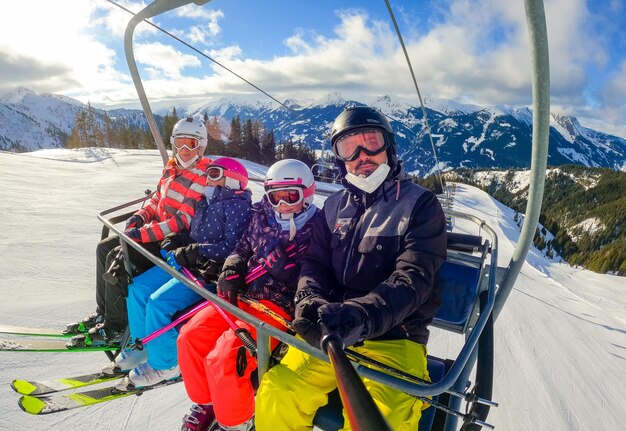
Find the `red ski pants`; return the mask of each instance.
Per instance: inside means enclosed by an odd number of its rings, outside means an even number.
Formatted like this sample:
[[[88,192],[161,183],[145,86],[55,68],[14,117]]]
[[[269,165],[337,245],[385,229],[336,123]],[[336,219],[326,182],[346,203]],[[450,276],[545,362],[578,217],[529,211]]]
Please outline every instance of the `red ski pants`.
[[[198,313],[181,329],[177,342],[178,348],[178,361],[186,390],[190,399],[197,404],[213,404],[216,418],[222,426],[236,426],[248,420],[253,416],[255,408],[254,391],[249,375],[257,368],[257,360],[246,351],[247,366],[241,377],[237,373],[237,353],[243,345],[225,320],[213,307],[209,306]],[[240,302],[239,307],[253,316],[279,329],[286,329],[271,317]],[[239,327],[247,328],[256,340],[256,331],[254,327],[227,313],[230,318]],[[281,308],[269,301],[259,301],[288,320],[292,320]],[[278,342],[271,338],[271,349],[275,348]]]

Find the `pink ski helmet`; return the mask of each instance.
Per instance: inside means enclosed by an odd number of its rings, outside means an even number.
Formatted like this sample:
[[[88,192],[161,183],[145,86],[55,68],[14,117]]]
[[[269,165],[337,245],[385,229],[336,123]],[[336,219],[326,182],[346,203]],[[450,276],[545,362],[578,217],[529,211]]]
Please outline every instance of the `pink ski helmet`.
[[[225,185],[236,190],[240,189],[243,190],[247,187],[248,181],[248,173],[245,167],[238,161],[232,158],[226,157],[221,157],[212,161],[207,170],[208,179],[219,180],[222,176],[226,177]],[[213,173],[210,168],[221,168],[217,172]]]

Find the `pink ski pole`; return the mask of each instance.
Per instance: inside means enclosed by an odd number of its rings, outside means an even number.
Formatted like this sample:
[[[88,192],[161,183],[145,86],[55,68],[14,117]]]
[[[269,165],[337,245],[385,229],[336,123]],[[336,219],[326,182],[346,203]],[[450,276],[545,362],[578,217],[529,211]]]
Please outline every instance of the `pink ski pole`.
[[[134,343],[132,347],[141,350],[145,344],[151,341],[181,323],[187,320],[200,311],[211,304],[207,301],[199,304],[173,321],[169,324],[159,329],[148,335],[142,339],[138,340]]]
[[[248,329],[239,327],[230,318],[222,308],[215,304],[214,304],[207,300],[206,303],[210,304],[222,317],[228,324],[243,344],[253,355],[256,354],[256,343]],[[187,267],[181,267],[181,272],[200,287],[204,287],[204,283],[197,278]]]
[[[246,275],[245,282],[247,284],[257,279],[268,272],[262,265],[260,265],[255,268]],[[306,245],[302,245],[294,252],[288,255],[288,257],[292,257],[300,253],[305,251],[307,247]],[[286,264],[285,269],[292,268],[295,264],[291,263],[287,265]]]
[[[246,278],[251,277],[264,268],[263,267],[262,265],[258,265],[258,266],[251,270],[246,276]],[[295,245],[295,243],[290,243],[288,247],[285,250],[287,253],[294,249]],[[255,279],[259,277],[256,277],[252,279]],[[248,283],[247,280],[246,283]]]

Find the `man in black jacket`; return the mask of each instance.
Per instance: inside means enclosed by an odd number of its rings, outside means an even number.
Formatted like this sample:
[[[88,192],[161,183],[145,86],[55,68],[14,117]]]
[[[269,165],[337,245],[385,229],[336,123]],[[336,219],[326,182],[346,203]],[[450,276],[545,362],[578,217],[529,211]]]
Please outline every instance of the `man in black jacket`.
[[[350,107],[343,111],[334,122],[331,134],[332,149],[344,178],[345,189],[327,198],[306,253],[301,260],[301,271],[295,301],[294,329],[311,345],[319,347],[321,334],[332,333],[339,335],[346,345],[374,359],[422,378],[427,378],[426,357],[429,332],[427,328],[439,306],[439,294],[433,286],[436,272],[446,257],[446,222],[444,214],[434,194],[412,182],[397,158],[394,134],[388,121],[379,111],[366,107]],[[310,429],[317,409],[327,403],[327,394],[337,386],[330,364],[291,348],[283,360],[265,375],[257,396],[257,431]],[[422,402],[406,394],[365,378],[365,385],[393,430],[416,430],[421,413]],[[345,428],[350,428],[344,413]]]

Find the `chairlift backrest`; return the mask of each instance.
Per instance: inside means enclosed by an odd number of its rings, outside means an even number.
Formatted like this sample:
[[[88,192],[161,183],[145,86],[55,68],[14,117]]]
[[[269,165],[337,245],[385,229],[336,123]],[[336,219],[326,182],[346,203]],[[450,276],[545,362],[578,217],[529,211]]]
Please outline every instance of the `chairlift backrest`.
[[[436,282],[440,289],[441,306],[433,321],[433,326],[462,334],[466,333],[472,320],[472,312],[477,302],[480,282],[483,274],[484,263],[488,250],[488,241],[482,242],[481,236],[468,235],[448,232],[448,257],[438,272]]]

